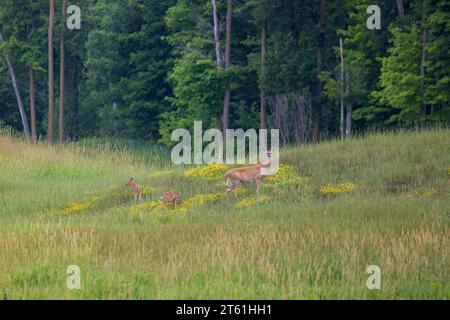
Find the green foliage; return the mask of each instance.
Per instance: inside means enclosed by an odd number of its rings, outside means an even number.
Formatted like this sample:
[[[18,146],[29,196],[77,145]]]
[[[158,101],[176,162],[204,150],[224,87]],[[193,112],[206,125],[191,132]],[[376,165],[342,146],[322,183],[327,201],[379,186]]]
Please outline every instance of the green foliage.
[[[427,69],[430,76],[430,80],[425,97],[428,103],[434,106],[435,113],[431,114],[430,118],[435,121],[445,122],[450,119],[450,89],[450,3],[441,0],[437,5],[436,10],[428,17],[428,25],[430,36],[432,40],[428,46],[428,56]]]
[[[99,119],[98,129],[105,134],[120,136],[130,136],[140,138],[154,138],[158,131],[158,116],[167,106],[163,99],[171,93],[165,80],[170,63],[167,59],[171,48],[161,39],[166,32],[164,24],[161,18],[171,3],[167,1],[129,1],[125,2],[121,1],[98,1],[92,11],[92,15],[96,26],[90,31],[88,40],[86,44],[87,52],[87,58],[86,65],[89,72],[86,86],[92,89],[85,98],[85,103],[97,110]]]
[[[415,120],[418,120],[420,116],[421,97],[420,88],[422,78],[419,73],[420,69],[421,50],[420,29],[414,25],[408,31],[404,31],[399,28],[392,28],[391,30],[393,37],[392,47],[389,51],[390,56],[383,59],[382,72],[380,79],[382,90],[380,93],[380,98],[382,102],[386,103],[399,110],[399,113],[392,116],[389,120],[391,122],[404,121],[410,124]]]
[[[450,83],[450,59],[449,5],[447,0],[405,1],[405,16],[399,18],[395,0],[351,0],[325,1],[324,24],[320,25],[320,1],[313,0],[277,1],[263,0],[233,1],[234,12],[231,37],[231,67],[225,70],[217,67],[213,28],[212,5],[210,0],[78,0],[82,16],[82,30],[64,30],[66,61],[65,127],[68,138],[73,140],[90,136],[110,136],[154,140],[170,146],[170,130],[181,127],[191,128],[194,120],[202,120],[205,127],[219,127],[225,88],[231,88],[230,127],[259,127],[260,91],[264,91],[267,102],[267,119],[269,128],[275,127],[273,98],[300,93],[311,103],[314,116],[321,109],[321,136],[336,136],[338,132],[340,90],[338,38],[344,39],[345,70],[349,73],[349,92],[344,95],[345,103],[353,106],[353,127],[360,132],[372,127],[409,126],[419,118],[421,105],[425,105],[427,122],[446,125],[450,119],[449,87]],[[47,124],[48,82],[47,49],[48,1],[16,0],[3,0],[0,15],[0,27],[6,43],[0,47],[0,56],[8,54],[14,66],[25,106],[29,104],[28,83],[29,67],[35,71],[38,135],[45,135]],[[3,57],[0,64],[0,123],[17,128],[21,127],[20,117],[5,62]],[[56,104],[58,99],[60,51],[58,46],[64,22],[61,17],[61,1],[55,1],[55,70]],[[381,9],[381,30],[367,30],[367,6],[377,4]],[[220,30],[220,49],[222,57],[225,45],[226,1],[217,1]],[[420,77],[421,37],[423,29],[429,31],[426,46],[425,79]],[[264,24],[267,28],[268,53],[263,70],[261,62],[261,29]],[[310,118],[306,130],[310,137],[312,128]],[[320,76],[318,71],[319,53],[321,64]]]

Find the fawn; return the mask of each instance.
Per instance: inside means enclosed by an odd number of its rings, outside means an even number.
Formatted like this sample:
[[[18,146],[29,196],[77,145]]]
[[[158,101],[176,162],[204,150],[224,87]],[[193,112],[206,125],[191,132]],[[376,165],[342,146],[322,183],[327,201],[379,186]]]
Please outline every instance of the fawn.
[[[173,190],[165,192],[161,195],[160,200],[163,200],[165,206],[170,203],[173,203],[175,208],[181,203],[181,194],[178,192],[174,190]]]
[[[142,190],[141,186],[139,185],[133,177],[131,177],[129,181],[126,185],[126,188],[129,188],[133,190],[134,192],[134,197],[136,202],[141,200]]]

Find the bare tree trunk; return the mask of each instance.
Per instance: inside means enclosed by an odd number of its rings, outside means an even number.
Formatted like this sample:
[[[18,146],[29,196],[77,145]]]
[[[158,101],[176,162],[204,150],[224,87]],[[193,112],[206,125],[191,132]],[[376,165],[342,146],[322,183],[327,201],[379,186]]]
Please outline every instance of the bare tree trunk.
[[[345,131],[346,136],[350,136],[352,131],[352,105],[348,98],[350,93],[350,74],[348,70],[346,73],[346,93],[347,97],[346,110],[346,133]]]
[[[426,104],[424,100],[425,82],[426,70],[425,66],[427,58],[427,47],[428,35],[428,31],[426,27],[424,27],[425,21],[427,18],[426,9],[424,5],[422,5],[422,52],[420,68],[420,74],[422,78],[420,86],[421,86],[421,98],[422,102],[421,107],[421,111],[420,128],[424,130],[427,113],[427,108]]]
[[[223,68],[222,54],[220,46],[220,26],[218,18],[217,9],[217,5],[216,0],[211,0],[212,2],[213,11],[214,37],[215,44],[216,64],[217,68]],[[219,112],[216,115],[216,128],[220,130],[222,130],[223,129],[222,116]]]
[[[19,110],[21,117],[23,128],[24,133],[29,142],[30,140],[31,142],[30,134],[27,117],[24,107],[22,97],[20,91],[20,89],[18,85],[16,75],[11,62],[8,56],[5,56],[5,57],[12,82]],[[0,44],[4,44],[4,40],[1,33],[0,34]]]
[[[322,68],[322,52],[321,48],[323,39],[323,32],[324,32],[323,28],[325,21],[325,8],[326,0],[320,0],[320,7],[319,30],[319,39],[316,51],[316,63],[317,75],[320,75]],[[319,141],[320,133],[321,129],[322,107],[320,103],[320,98],[318,103],[316,101],[315,110],[313,133],[312,141],[315,143]],[[317,98],[319,98],[323,90],[321,81],[317,80]]]
[[[222,66],[222,56],[220,46],[220,29],[217,12],[217,7],[216,0],[210,0],[212,1],[213,11],[214,35],[215,45],[216,60],[216,63],[217,67],[221,68]]]
[[[66,0],[63,0],[62,9],[62,26],[61,30],[60,49],[61,58],[60,63],[60,77],[59,100],[59,144],[63,144],[64,138],[64,107],[65,75],[65,57],[64,34],[64,29],[65,24],[64,24],[66,13],[66,7],[67,5]]]
[[[281,98],[277,95],[275,98],[275,124],[276,128],[280,130],[280,133],[281,137],[279,138],[282,138],[282,117],[282,113]]]
[[[294,106],[295,110],[294,108],[295,114],[294,112],[295,117],[294,121],[295,131],[295,138],[296,144],[300,144],[299,145],[303,143],[302,133],[301,122],[301,117],[300,113],[299,106]]]
[[[31,136],[33,143],[36,143],[37,139],[36,118],[36,113],[35,92],[35,78],[34,71],[30,66],[29,68],[29,82],[30,80],[29,87],[30,111],[31,121]]]
[[[228,68],[230,65],[231,41],[232,16],[233,14],[232,0],[227,0],[227,7],[226,30],[226,36],[225,59],[225,68]],[[230,88],[226,88],[224,98],[223,117],[222,122],[223,120],[223,132],[225,133],[229,126],[230,101],[231,93]]]
[[[293,94],[294,114],[295,119],[294,120],[295,131],[296,141],[297,144],[302,144],[306,143],[306,136],[307,120],[310,116],[310,105],[307,98],[299,94]]]
[[[267,42],[267,27],[266,22],[263,22],[261,28],[261,73],[262,77],[265,74],[266,70]],[[266,100],[265,93],[263,89],[261,89],[260,92],[260,129],[266,129],[267,127],[266,114]]]
[[[344,69],[344,58],[343,45],[343,41],[341,37],[339,41],[340,43],[340,131],[341,139],[345,138],[344,137]]]
[[[404,7],[403,0],[396,0],[397,7],[399,16],[402,17],[404,16]]]
[[[48,79],[49,83],[48,84],[49,94],[48,98],[49,100],[48,137],[48,142],[53,145],[54,141],[54,131],[53,127],[54,105],[54,82],[53,47],[53,43],[54,21],[54,0],[50,0],[49,20],[48,33],[48,66],[49,70]]]
[[[217,112],[216,115],[216,129],[221,130],[223,129],[222,116],[221,112]]]

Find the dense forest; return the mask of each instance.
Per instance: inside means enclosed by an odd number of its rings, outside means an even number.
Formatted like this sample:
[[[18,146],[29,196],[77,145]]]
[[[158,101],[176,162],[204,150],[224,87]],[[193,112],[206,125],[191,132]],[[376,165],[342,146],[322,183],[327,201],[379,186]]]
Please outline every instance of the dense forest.
[[[10,126],[27,134],[32,139],[47,139],[53,143],[95,136],[124,137],[132,139],[148,139],[169,145],[171,131],[176,128],[192,128],[194,120],[203,120],[203,128],[279,128],[282,144],[315,142],[330,137],[342,137],[358,132],[397,127],[420,128],[448,124],[450,119],[450,0],[130,0],[38,0],[0,0],[0,126]],[[73,29],[67,27],[74,11],[66,10],[71,4],[80,7],[81,23]],[[379,28],[368,28],[368,19],[375,19],[376,11],[367,10],[373,4],[381,9]]]

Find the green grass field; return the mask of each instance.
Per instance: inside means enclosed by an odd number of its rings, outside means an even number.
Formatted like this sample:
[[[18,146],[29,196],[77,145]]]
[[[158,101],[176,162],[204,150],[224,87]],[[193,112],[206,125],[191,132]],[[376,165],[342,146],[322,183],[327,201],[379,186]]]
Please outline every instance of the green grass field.
[[[177,167],[171,164],[168,151],[161,148],[128,146],[123,142],[114,145],[92,141],[51,148],[45,145],[30,146],[6,131],[0,132],[0,296],[14,299],[450,299],[450,131],[442,129],[418,133],[375,134],[364,137],[284,149],[281,156],[282,170],[278,176],[264,183],[261,198],[254,197],[254,186],[241,186],[238,199],[227,195],[222,166],[213,166],[205,168]],[[159,193],[176,188],[183,194],[183,205],[175,210],[160,208]],[[137,205],[123,188],[131,175],[144,186],[144,201]],[[69,290],[66,285],[66,269],[71,264],[81,268],[81,290]],[[381,270],[381,290],[369,290],[366,286],[368,265],[378,265]]]

